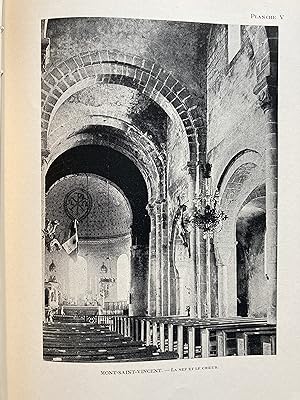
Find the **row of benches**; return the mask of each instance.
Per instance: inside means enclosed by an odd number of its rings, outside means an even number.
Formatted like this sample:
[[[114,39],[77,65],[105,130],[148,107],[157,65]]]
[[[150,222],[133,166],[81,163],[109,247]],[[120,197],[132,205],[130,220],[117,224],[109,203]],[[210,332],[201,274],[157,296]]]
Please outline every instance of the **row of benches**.
[[[179,358],[211,357],[214,356],[230,356],[235,355],[239,356],[252,355],[274,355],[276,352],[276,326],[268,324],[265,319],[249,318],[242,317],[224,318],[199,319],[175,316],[163,317],[110,316],[106,315],[96,315],[94,316],[86,316],[87,322],[102,323],[107,324],[110,328],[110,330],[146,343],[146,345],[151,345],[158,346],[161,351],[177,351]]]

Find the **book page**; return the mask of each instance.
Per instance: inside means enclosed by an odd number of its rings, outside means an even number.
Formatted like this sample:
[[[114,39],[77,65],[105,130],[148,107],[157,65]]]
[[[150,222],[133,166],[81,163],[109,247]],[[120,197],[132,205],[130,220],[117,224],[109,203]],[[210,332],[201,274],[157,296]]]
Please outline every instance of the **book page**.
[[[299,295],[298,196],[297,115],[299,110],[297,2],[232,2],[228,5],[218,1],[157,1],[143,4],[137,1],[106,3],[93,1],[28,2],[11,0],[5,10],[5,90],[4,183],[5,231],[7,399],[100,399],[197,398],[201,396],[230,399],[297,399],[300,392],[297,380],[299,361]]]

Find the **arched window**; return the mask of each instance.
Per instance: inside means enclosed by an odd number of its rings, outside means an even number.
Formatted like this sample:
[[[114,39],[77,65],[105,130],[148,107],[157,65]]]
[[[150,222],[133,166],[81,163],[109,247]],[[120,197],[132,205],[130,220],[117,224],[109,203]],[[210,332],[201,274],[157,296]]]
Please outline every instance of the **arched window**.
[[[130,286],[130,268],[128,256],[126,254],[122,254],[118,259],[117,264],[117,297],[118,301],[128,301]]]

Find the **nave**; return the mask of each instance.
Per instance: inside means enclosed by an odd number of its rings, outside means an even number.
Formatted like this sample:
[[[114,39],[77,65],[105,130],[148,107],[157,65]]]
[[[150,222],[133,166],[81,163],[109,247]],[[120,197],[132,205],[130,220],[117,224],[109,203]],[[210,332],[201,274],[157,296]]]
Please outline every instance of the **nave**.
[[[45,359],[74,361],[111,359],[116,361],[148,357],[202,358],[220,356],[270,355],[276,353],[275,344],[277,313],[277,30],[273,27],[220,25],[183,22],[110,18],[67,18],[44,20],[42,24],[42,81],[41,140],[42,216],[44,311]],[[121,346],[112,352],[107,335],[115,335]],[[52,334],[62,348],[50,347]],[[97,343],[95,348],[84,347],[89,342]],[[102,349],[102,340],[109,347]],[[102,325],[104,334],[96,329]]]

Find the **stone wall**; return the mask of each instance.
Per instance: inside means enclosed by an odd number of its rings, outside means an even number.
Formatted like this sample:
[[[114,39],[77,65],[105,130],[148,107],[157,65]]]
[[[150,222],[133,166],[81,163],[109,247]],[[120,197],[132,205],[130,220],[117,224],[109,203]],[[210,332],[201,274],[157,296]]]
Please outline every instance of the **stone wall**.
[[[245,29],[241,27],[241,38],[242,42],[240,50],[228,65],[228,57],[228,29],[226,25],[213,26],[208,49],[207,84],[207,146],[208,158],[213,166],[213,181],[216,186],[221,175],[230,160],[237,154],[246,149],[251,149],[263,155],[265,147],[265,119],[262,110],[259,106],[254,90],[257,82],[254,51]]]
[[[241,35],[241,46],[234,58],[228,64],[228,27],[224,25],[212,26],[208,48],[207,87],[207,145],[208,159],[212,166],[212,186],[220,190],[221,206],[228,216],[228,220],[224,224],[223,231],[215,235],[215,244],[217,251],[218,285],[227,289],[227,295],[219,298],[219,308],[222,315],[234,315],[237,311],[237,285],[242,273],[237,271],[236,228],[238,214],[248,196],[265,182],[265,153],[267,132],[266,119],[263,111],[254,92],[257,84],[257,58],[256,47],[264,45],[259,28],[257,34],[250,37],[248,27],[242,26],[240,31]],[[261,251],[258,251],[255,262],[257,268],[252,273],[251,278],[247,284],[250,298],[249,314],[255,316],[266,315],[266,301],[260,293],[266,293],[267,287],[267,280],[263,273]]]
[[[206,32],[210,26],[203,24],[167,21],[160,21],[105,18],[86,18],[83,26],[81,17],[80,18],[54,19],[48,21],[47,36],[51,38],[50,57],[49,67],[79,53],[97,50],[109,50],[114,49],[123,53],[135,55],[155,62],[170,72],[185,86],[194,94],[198,96],[200,92],[204,92],[203,83],[199,78],[200,72],[203,67],[200,50],[206,39]]]

